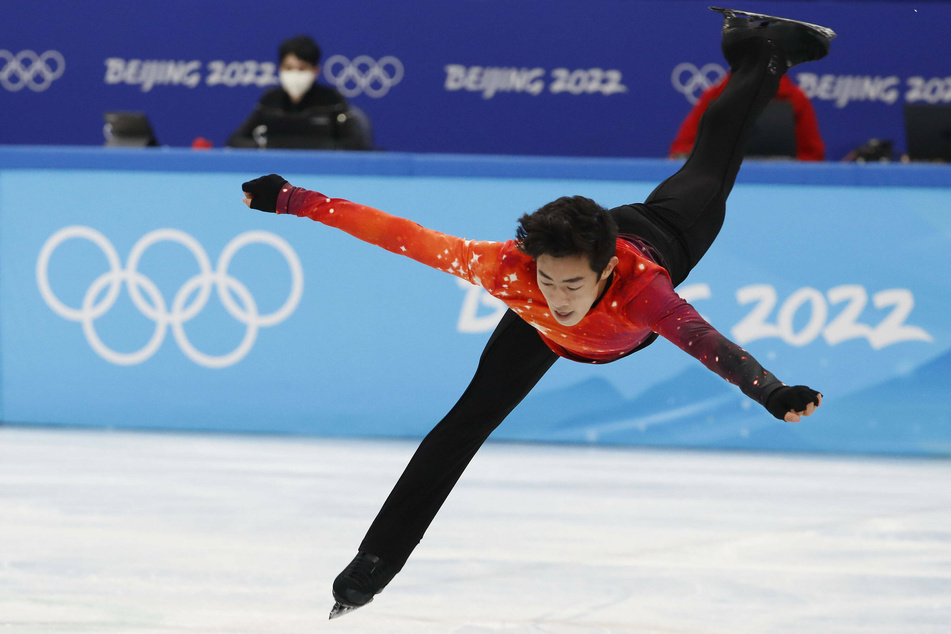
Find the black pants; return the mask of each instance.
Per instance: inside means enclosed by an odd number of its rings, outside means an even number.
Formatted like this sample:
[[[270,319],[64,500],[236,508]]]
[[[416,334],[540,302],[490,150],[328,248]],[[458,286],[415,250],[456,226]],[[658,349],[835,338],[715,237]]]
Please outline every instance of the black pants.
[[[472,458],[492,432],[537,383],[558,357],[540,339],[536,331],[509,309],[489,339],[471,383],[445,418],[425,437],[367,533],[359,549],[376,555],[401,569]],[[724,221],[725,202],[739,171],[747,138],[757,117],[778,89],[780,75],[776,70],[776,51],[764,40],[749,40],[722,95],[711,104],[701,120],[694,149],[682,168],[656,188],[644,203],[623,206],[613,210],[621,232],[637,235],[658,251],[675,284],[682,282],[712,243]]]

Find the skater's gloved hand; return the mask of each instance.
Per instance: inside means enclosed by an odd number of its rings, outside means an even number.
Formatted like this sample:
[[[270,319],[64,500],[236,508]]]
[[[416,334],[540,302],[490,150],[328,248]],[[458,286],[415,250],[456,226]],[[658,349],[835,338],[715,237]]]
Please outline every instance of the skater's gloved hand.
[[[766,408],[775,418],[791,422],[799,422],[802,416],[810,416],[822,403],[822,395],[806,386],[784,386],[775,390],[767,399]]]
[[[242,188],[244,195],[243,202],[250,208],[266,212],[275,213],[278,197],[282,187],[289,181],[276,174],[271,174],[243,183]]]

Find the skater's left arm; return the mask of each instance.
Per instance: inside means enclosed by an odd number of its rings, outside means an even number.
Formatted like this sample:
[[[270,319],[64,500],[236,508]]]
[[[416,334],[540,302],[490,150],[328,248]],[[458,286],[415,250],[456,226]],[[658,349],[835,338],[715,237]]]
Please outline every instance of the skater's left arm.
[[[774,417],[790,422],[799,422],[802,416],[810,416],[821,403],[822,395],[806,386],[787,386],[760,365],[752,355],[720,333],[701,317],[693,307],[677,295],[667,277],[659,274],[637,298],[635,305],[642,319],[646,320],[652,330],[672,342],[723,378],[739,387],[742,392],[765,407]]]

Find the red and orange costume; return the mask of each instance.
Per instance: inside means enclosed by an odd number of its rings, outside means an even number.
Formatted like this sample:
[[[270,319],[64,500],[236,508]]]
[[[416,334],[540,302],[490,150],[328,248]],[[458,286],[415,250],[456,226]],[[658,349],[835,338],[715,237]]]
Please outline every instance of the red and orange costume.
[[[307,217],[343,231],[359,239],[481,286],[532,326],[547,346],[559,356],[582,362],[603,363],[619,359],[649,342],[654,332],[669,340],[725,379],[737,385],[752,398],[763,404],[770,392],[782,384],[744,351],[721,335],[675,292],[667,271],[623,238],[618,238],[616,254],[619,260],[607,289],[581,322],[571,327],[561,325],[552,316],[537,283],[535,261],[521,251],[514,240],[502,242],[468,240],[425,228],[414,222],[373,208],[287,185],[278,199],[277,212]]]

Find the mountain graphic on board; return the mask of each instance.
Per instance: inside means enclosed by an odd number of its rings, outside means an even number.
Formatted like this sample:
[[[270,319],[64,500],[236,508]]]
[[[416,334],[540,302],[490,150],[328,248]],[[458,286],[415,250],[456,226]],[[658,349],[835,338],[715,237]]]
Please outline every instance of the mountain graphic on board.
[[[763,408],[741,393],[739,389],[702,367],[692,367],[664,381],[653,385],[633,398],[626,398],[604,378],[594,377],[558,390],[531,394],[496,432],[495,438],[562,442],[681,447],[706,447],[764,449],[779,448],[796,451],[815,451],[813,444],[801,437],[791,425],[775,419]]]
[[[945,353],[911,371],[860,391],[837,398],[829,398],[823,403],[824,424],[816,429],[803,429],[803,436],[814,438],[832,451],[847,450],[867,453],[951,455],[951,353]]]
[[[594,377],[560,389],[530,394],[493,435],[498,439],[672,447],[694,447],[815,452],[912,453],[951,454],[951,353],[947,353],[907,373],[848,395],[826,394],[821,411],[797,424],[779,421],[729,383],[701,367],[687,369],[677,375],[652,386],[633,398],[625,398],[606,378]]]

